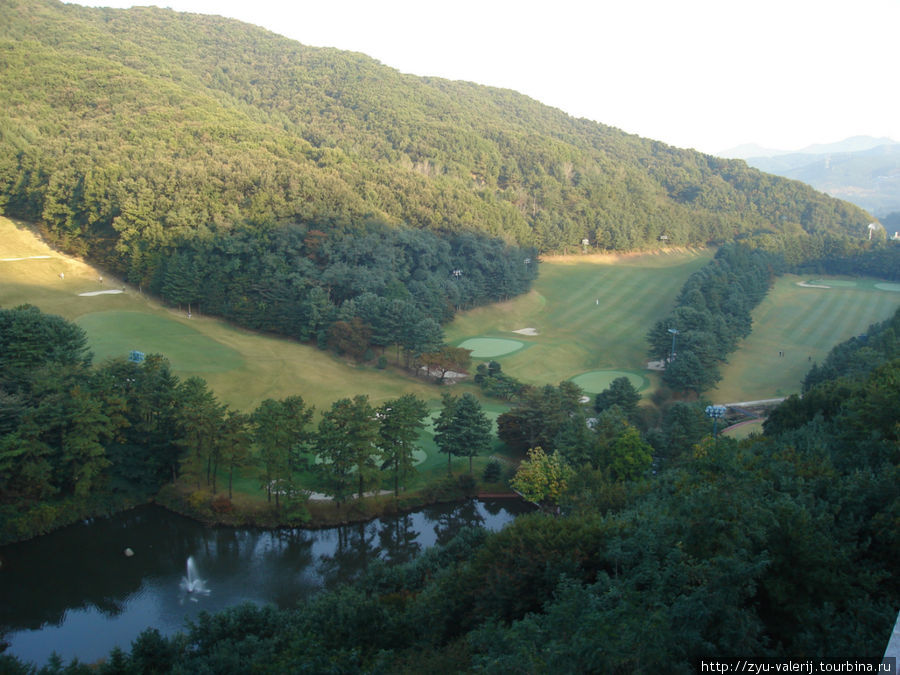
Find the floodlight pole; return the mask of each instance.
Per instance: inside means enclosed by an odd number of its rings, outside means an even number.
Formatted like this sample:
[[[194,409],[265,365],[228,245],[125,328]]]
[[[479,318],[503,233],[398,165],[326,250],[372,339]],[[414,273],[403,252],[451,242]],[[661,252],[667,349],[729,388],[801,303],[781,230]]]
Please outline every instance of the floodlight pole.
[[[676,342],[676,337],[679,332],[676,328],[669,328],[668,332],[672,334],[672,345],[669,362],[673,361],[675,356]]]
[[[462,274],[462,270],[458,268],[456,268],[452,270],[451,274],[458,283]],[[458,312],[460,308],[458,304],[456,305],[456,309]]]
[[[707,416],[713,418],[714,422],[714,439],[717,447],[717,423],[719,418],[724,417],[726,411],[726,407],[721,405],[711,405],[706,407],[705,412]]]

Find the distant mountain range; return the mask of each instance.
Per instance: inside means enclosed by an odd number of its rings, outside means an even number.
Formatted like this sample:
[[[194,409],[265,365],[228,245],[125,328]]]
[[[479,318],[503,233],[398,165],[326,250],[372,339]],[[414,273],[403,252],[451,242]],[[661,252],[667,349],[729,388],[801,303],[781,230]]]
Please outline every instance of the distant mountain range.
[[[891,139],[857,136],[834,143],[813,145],[796,152],[767,149],[752,144],[739,146],[718,154],[724,157],[744,159],[751,166],[766,172],[801,181],[835,197],[849,201],[865,209],[877,217],[883,218],[900,211],[900,143]]]

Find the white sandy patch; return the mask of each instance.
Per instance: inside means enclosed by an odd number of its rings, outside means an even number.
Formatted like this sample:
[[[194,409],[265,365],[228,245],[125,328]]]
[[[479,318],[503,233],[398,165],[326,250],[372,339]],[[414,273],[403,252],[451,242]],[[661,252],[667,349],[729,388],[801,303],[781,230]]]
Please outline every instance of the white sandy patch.
[[[333,497],[323,493],[316,492],[304,491],[308,494],[308,499],[312,501],[332,501]],[[363,497],[381,496],[389,494],[393,494],[393,490],[381,490],[377,492],[364,492]],[[357,493],[353,493],[354,496]]]
[[[536,336],[540,333],[534,328],[529,327],[512,331],[514,333],[530,336]]]
[[[106,294],[120,294],[124,292],[123,290],[119,289],[114,289],[112,290],[107,290],[88,292],[80,293],[79,296],[85,297],[90,296],[94,296]]]
[[[817,288],[830,289],[831,287],[826,285],[814,284],[809,283],[805,282],[797,282],[797,286],[808,288]]]
[[[13,258],[4,258],[0,259],[0,262],[10,262],[27,260],[36,259],[49,259],[53,257],[49,255],[36,255],[34,256],[21,257]]]

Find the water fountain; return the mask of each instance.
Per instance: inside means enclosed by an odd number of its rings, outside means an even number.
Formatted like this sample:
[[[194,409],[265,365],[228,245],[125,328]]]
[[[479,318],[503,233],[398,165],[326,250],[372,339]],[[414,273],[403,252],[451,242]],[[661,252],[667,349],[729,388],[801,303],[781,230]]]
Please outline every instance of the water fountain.
[[[199,577],[196,565],[192,556],[189,556],[186,563],[186,576],[182,578],[180,586],[183,591],[193,595],[207,595],[211,592],[206,588],[205,581]]]

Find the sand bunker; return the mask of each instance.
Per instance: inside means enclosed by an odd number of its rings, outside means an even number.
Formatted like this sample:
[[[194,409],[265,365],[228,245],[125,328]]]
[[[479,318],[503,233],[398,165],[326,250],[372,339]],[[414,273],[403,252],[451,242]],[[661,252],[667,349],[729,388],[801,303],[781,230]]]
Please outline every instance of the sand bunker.
[[[797,282],[797,286],[808,288],[822,288],[827,289],[831,288],[830,286],[805,282]]]
[[[534,328],[529,327],[512,331],[514,333],[530,336],[536,336],[540,333]]]
[[[123,290],[119,289],[110,289],[112,290],[107,290],[88,292],[80,293],[79,296],[83,297],[90,296],[94,296],[106,294],[120,294],[124,292]]]

